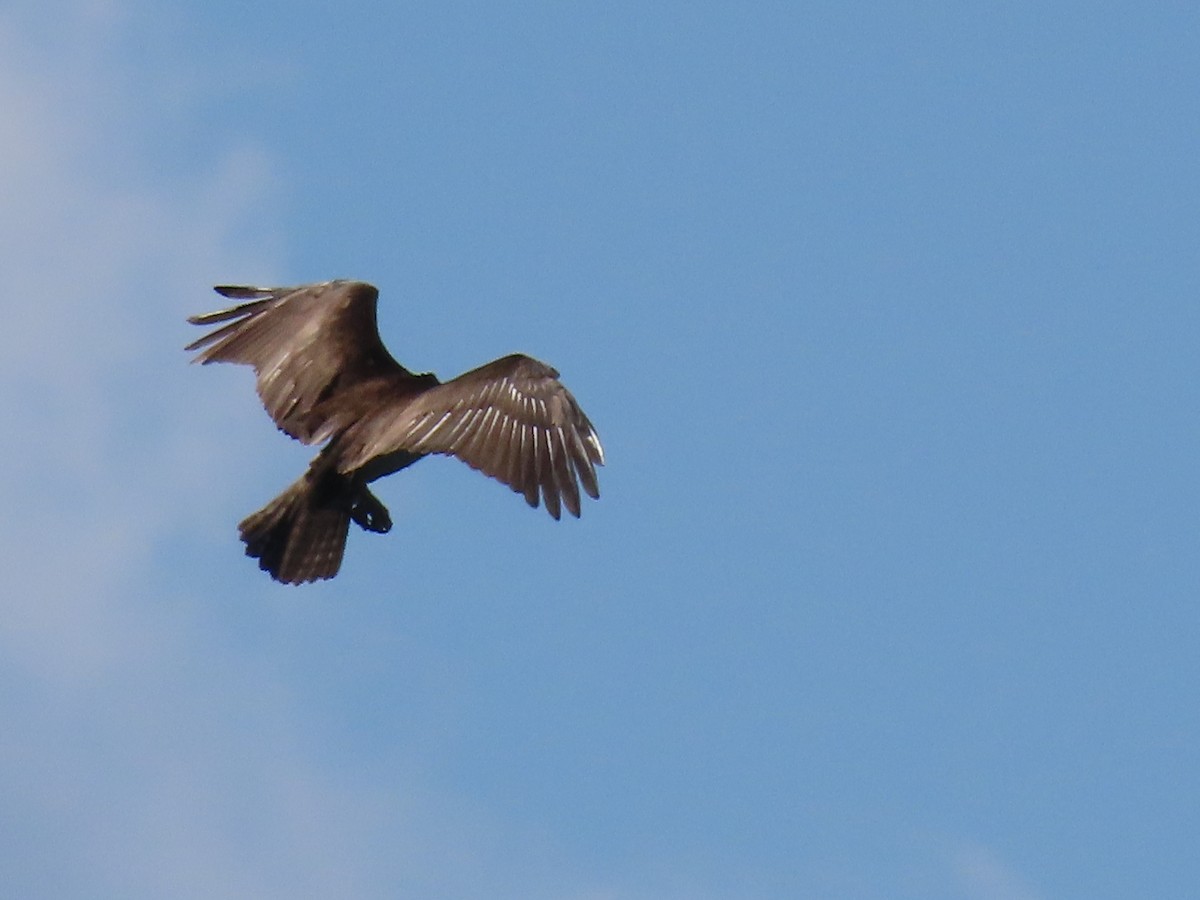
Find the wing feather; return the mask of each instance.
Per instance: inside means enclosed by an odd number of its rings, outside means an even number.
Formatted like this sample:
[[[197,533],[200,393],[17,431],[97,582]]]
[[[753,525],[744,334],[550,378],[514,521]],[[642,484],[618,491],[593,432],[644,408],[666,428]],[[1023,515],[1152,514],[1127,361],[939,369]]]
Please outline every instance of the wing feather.
[[[539,502],[540,481],[538,477],[538,464],[537,460],[538,446],[537,429],[530,424],[522,423],[522,456],[519,462],[521,469],[520,475],[523,492],[527,503],[532,507],[537,507]]]
[[[452,455],[523,494],[531,507],[543,502],[553,518],[560,518],[563,506],[572,516],[580,516],[580,486],[589,497],[598,497],[599,491],[594,465],[603,465],[603,453],[595,430],[554,369],[527,356],[517,354],[499,359],[450,381],[386,406],[352,426],[343,439],[339,468],[346,473],[364,467],[374,459],[399,451]]]
[[[565,506],[569,512],[577,518],[580,513],[580,498],[577,480],[571,466],[566,447],[562,427],[556,427],[551,432],[551,446],[553,450],[554,469],[556,481]]]
[[[265,408],[280,429],[305,443],[319,443],[367,412],[353,398],[376,390],[363,391],[364,383],[395,382],[400,396],[408,393],[400,382],[428,383],[411,374],[390,356],[379,337],[376,321],[377,289],[363,282],[335,281],[298,287],[264,288],[245,286],[218,286],[215,290],[224,297],[248,301],[224,310],[190,317],[189,322],[203,326],[226,323],[189,344],[188,351],[200,351],[194,360],[201,363],[228,362],[251,365],[256,373],[257,390]]]
[[[598,482],[593,464],[587,454],[587,448],[582,437],[574,430],[569,430],[567,435],[571,445],[571,455],[575,470],[586,493],[594,499],[598,498]]]

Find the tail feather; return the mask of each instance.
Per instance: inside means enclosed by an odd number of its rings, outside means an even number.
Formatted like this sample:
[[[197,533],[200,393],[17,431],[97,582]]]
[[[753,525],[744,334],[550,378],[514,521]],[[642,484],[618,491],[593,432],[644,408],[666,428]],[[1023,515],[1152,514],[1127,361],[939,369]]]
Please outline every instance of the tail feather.
[[[257,512],[239,523],[239,531],[246,548],[246,555],[259,559],[259,566],[279,582],[294,584],[332,578],[340,568],[347,538],[351,506],[342,492],[317,491],[313,479],[306,475]]]

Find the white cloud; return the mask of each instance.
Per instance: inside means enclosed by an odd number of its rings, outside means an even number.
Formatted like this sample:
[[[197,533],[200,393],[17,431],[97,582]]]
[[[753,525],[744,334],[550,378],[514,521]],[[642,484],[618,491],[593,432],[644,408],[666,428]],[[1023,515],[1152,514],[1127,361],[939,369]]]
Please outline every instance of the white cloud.
[[[0,147],[0,246],[5,258],[0,406],[6,436],[0,471],[0,551],[6,582],[0,617],[0,858],[7,890],[25,897],[114,896],[133,897],[392,896],[399,885],[420,896],[567,896],[550,874],[559,869],[546,842],[500,822],[460,798],[425,791],[397,759],[346,770],[327,761],[307,733],[314,713],[265,657],[225,646],[203,622],[211,602],[179,582],[166,548],[220,538],[230,566],[240,565],[230,513],[258,500],[257,474],[279,440],[257,407],[246,373],[220,367],[201,372],[185,364],[186,314],[204,308],[215,279],[268,277],[276,267],[279,223],[262,214],[275,190],[269,153],[249,143],[231,144],[192,171],[167,175],[137,161],[153,160],[154,106],[130,95],[133,86],[159,73],[133,75],[119,49],[128,15],[124,4],[79,2],[39,13],[0,14],[0,107],[6,111],[6,136]]]
[[[953,856],[953,867],[966,896],[974,900],[1038,900],[1039,896],[1024,880],[991,849],[979,843],[967,843],[958,847]]]
[[[187,335],[183,315],[207,300],[204,286],[227,274],[268,273],[273,267],[274,223],[257,214],[272,191],[270,158],[255,146],[230,146],[202,172],[170,178],[130,170],[125,159],[147,155],[138,138],[151,125],[126,93],[112,44],[121,19],[118,4],[84,3],[46,11],[62,19],[54,30],[0,16],[0,107],[6,111],[5,139],[0,146],[0,241],[5,261],[0,410],[6,436],[0,478],[0,545],[6,582],[0,614],[0,711],[6,724],[0,743],[0,862],[8,887],[24,896],[280,896],[354,895],[363,870],[358,784],[341,787],[309,762],[285,711],[295,707],[288,691],[252,661],[225,653],[219,673],[195,667],[194,655],[220,655],[187,617],[186,591],[173,601],[150,592],[163,582],[159,545],[174,533],[195,538],[250,476],[239,469],[237,447],[217,437],[237,413],[222,408],[215,382],[200,385],[180,348]],[[260,240],[244,242],[251,218]],[[220,693],[231,680],[251,689]]]
[[[103,658],[120,658],[131,624],[111,597],[134,588],[159,532],[186,502],[194,508],[217,500],[208,486],[223,477],[194,448],[216,406],[190,387],[178,348],[183,310],[215,270],[264,268],[270,237],[246,251],[228,239],[269,189],[269,171],[260,152],[234,147],[217,163],[217,174],[174,183],[112,177],[136,142],[134,111],[104,71],[104,28],[93,33],[64,21],[63,32],[91,41],[83,45],[41,47],[0,18],[0,104],[6,111],[6,139],[0,146],[0,246],[5,247],[4,346],[0,361],[0,415],[8,436],[0,482],[0,503],[9,512],[0,528],[10,590],[0,633],[0,647],[41,674],[92,673]],[[93,18],[96,6],[73,7],[69,16]]]

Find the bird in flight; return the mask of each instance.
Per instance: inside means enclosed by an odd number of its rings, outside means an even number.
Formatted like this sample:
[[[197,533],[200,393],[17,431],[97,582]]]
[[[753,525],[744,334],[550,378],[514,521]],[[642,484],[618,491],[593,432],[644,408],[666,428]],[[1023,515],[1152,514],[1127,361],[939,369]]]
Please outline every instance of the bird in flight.
[[[603,450],[595,429],[552,367],[522,354],[507,355],[442,384],[433,374],[414,374],[401,365],[386,351],[377,329],[377,288],[364,282],[339,280],[295,287],[216,286],[217,293],[240,303],[230,308],[188,318],[193,325],[221,325],[187,346],[187,351],[200,351],[193,361],[238,363],[253,366],[260,400],[279,429],[305,444],[324,445],[301,477],[267,505],[238,524],[247,553],[278,582],[296,584],[334,577],[340,568],[351,520],[370,532],[385,533],[392,527],[388,511],[366,485],[434,453],[453,456],[521,493],[532,508],[542,503],[557,521],[564,506],[575,518],[580,515],[580,488],[593,499],[599,496],[595,466],[603,464]]]

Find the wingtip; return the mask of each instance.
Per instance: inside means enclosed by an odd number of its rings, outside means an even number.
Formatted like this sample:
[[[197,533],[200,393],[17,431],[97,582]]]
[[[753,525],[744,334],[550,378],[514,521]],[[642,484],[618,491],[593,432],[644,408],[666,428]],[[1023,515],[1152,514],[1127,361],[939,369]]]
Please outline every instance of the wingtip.
[[[197,314],[187,317],[187,322],[194,325],[205,326],[220,323],[236,317],[242,314],[242,306],[234,309],[230,309],[220,310],[208,313]],[[206,340],[206,338],[201,338],[200,341]]]
[[[222,296],[233,299],[261,299],[271,296],[271,289],[246,285],[214,285],[214,291]]]
[[[595,457],[593,461],[595,464],[603,466],[605,463],[605,458],[604,451],[598,436],[594,430],[591,430],[587,437],[588,442],[595,451]]]

